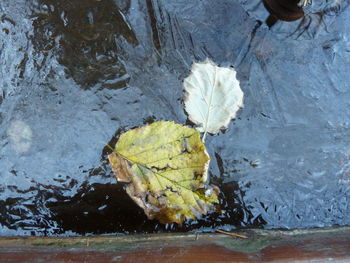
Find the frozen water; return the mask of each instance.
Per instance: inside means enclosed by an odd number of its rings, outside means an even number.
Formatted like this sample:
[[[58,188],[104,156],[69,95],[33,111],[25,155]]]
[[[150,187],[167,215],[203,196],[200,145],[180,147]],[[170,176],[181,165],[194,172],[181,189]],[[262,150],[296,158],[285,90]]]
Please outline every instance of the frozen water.
[[[243,227],[263,226],[267,228],[285,228],[345,225],[350,223],[349,193],[350,185],[350,74],[350,11],[348,2],[314,1],[313,6],[307,8],[305,19],[291,23],[279,22],[270,29],[263,23],[268,15],[262,4],[253,5],[250,1],[210,0],[175,1],[157,0],[74,1],[60,0],[2,0],[0,6],[0,235],[52,235],[179,231],[198,229],[213,229],[218,226]],[[186,124],[186,117],[183,107],[182,79],[189,73],[192,62],[203,60],[208,57],[220,65],[235,66],[245,97],[245,106],[226,131],[216,136],[209,136],[206,143],[212,159],[210,172],[212,181],[222,188],[224,213],[182,226],[160,226],[156,221],[149,221],[124,192],[121,184],[117,183],[107,164],[105,144],[114,142],[120,132],[150,122],[164,119]]]

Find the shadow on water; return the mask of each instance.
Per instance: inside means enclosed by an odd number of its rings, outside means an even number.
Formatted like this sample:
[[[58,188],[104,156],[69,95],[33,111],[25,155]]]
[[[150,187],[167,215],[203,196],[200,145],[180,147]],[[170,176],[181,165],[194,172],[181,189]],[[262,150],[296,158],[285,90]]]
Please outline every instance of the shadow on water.
[[[234,193],[233,189],[238,190],[236,183],[224,184],[222,188],[221,199],[222,203],[220,205],[223,210],[222,214],[213,213],[197,221],[186,223],[181,226],[175,224],[169,225],[164,225],[160,224],[155,220],[148,220],[142,209],[135,204],[126,193],[122,183],[117,184],[93,184],[86,187],[82,187],[76,195],[66,200],[47,204],[53,215],[51,219],[57,222],[60,227],[59,233],[71,232],[79,234],[130,233],[149,233],[173,231],[189,231],[199,229],[202,231],[212,231],[216,228],[224,228],[228,230],[249,226],[261,227],[266,223],[260,216],[253,219],[253,216],[240,200]],[[231,204],[224,200],[230,200]],[[243,226],[241,222],[245,222]]]
[[[34,19],[33,24],[35,29],[35,33],[33,39],[34,45],[39,52],[48,53],[53,49],[59,56],[59,62],[66,67],[66,73],[74,79],[83,88],[88,88],[97,83],[101,83],[106,87],[113,89],[123,87],[123,82],[128,81],[129,77],[119,56],[122,52],[117,43],[117,38],[123,38],[131,44],[136,45],[137,40],[123,13],[127,11],[130,5],[128,1],[119,1],[121,7],[117,6],[112,0],[105,0],[101,1],[91,0],[86,1],[46,0],[40,0],[39,3],[40,8],[38,13],[33,14]]]

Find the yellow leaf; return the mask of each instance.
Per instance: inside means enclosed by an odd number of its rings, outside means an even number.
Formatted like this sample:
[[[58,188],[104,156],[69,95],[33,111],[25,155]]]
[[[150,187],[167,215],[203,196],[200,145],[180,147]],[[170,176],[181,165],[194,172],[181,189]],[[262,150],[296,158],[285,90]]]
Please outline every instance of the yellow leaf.
[[[129,195],[145,212],[149,219],[156,219],[165,224],[174,222],[179,224],[188,219],[196,219],[210,211],[214,211],[218,200],[219,191],[217,187],[207,185],[207,170],[210,159],[203,144],[200,139],[200,134],[197,130],[171,122],[161,121],[143,127],[130,130],[121,135],[115,147],[115,151],[108,156],[113,171],[119,181],[127,182],[126,190]]]

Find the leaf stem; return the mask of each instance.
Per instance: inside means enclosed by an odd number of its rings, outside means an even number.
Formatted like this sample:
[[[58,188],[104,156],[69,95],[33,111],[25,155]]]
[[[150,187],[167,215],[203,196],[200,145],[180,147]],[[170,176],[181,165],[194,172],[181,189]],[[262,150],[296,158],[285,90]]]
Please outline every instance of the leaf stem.
[[[115,152],[115,149],[108,144],[103,143],[105,146],[113,152]]]
[[[207,135],[207,131],[205,131],[203,137],[202,138],[202,142],[205,143],[206,135]]]

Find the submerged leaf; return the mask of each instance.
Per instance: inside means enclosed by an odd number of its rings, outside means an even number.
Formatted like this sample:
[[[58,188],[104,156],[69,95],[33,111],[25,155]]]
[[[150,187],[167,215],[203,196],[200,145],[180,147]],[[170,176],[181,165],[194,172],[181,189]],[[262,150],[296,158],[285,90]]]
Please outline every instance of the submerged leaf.
[[[243,106],[243,98],[244,94],[240,88],[239,82],[236,78],[236,73],[232,68],[219,67],[209,60],[208,60],[203,63],[194,63],[192,66],[191,73],[184,81],[184,85],[186,94],[185,103],[185,107],[186,111],[189,115],[189,119],[198,126],[198,130],[205,133],[204,138],[207,132],[214,134],[218,132],[222,128],[227,128],[230,121],[232,119],[236,116],[236,112]]]
[[[187,219],[194,219],[216,209],[214,205],[218,203],[218,188],[214,186],[206,186],[207,170],[210,159],[204,145],[201,141],[199,132],[194,129],[170,122],[160,121],[143,127],[130,130],[121,135],[115,147],[115,151],[108,156],[113,171],[119,181],[127,182],[126,190],[129,195],[145,212],[149,219],[157,219],[164,224],[174,222],[180,224]]]

